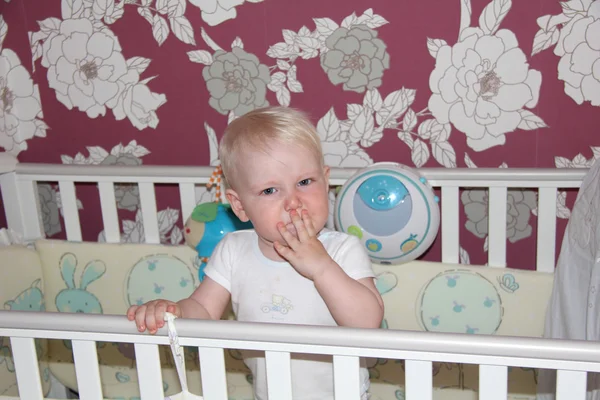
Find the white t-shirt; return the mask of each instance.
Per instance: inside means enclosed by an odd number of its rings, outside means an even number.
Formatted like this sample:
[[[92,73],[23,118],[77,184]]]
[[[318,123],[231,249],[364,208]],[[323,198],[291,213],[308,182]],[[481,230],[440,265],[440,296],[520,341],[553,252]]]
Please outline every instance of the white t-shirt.
[[[258,244],[259,239],[254,230],[242,230],[227,234],[218,244],[212,254],[205,270],[206,275],[221,285],[231,293],[233,310],[238,321],[337,326],[336,322],[315,287],[313,282],[299,274],[289,263],[272,261],[263,255]],[[331,356],[302,354],[292,354],[292,390],[294,400],[320,400],[333,399],[333,369]],[[337,262],[347,275],[356,280],[375,276],[368,256],[358,238],[344,233],[325,229],[320,233],[319,239],[333,260]],[[265,400],[268,398],[266,382],[266,372],[264,352],[242,352],[246,364],[253,373],[255,399]],[[361,370],[362,387],[361,391],[365,394],[369,386],[368,372],[363,360]]]

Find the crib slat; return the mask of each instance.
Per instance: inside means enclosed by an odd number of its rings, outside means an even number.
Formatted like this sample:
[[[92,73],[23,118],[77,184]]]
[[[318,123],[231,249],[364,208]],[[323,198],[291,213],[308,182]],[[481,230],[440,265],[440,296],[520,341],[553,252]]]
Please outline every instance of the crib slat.
[[[134,345],[139,386],[141,399],[146,400],[164,400],[164,392],[162,382],[161,364],[159,354],[159,349],[158,345],[150,344],[145,344],[135,343]]]
[[[334,392],[336,400],[360,400],[360,390],[361,386],[359,369],[360,367],[360,361],[359,357],[351,356],[345,356],[333,355],[334,367]]]
[[[98,183],[99,187],[99,192],[104,229],[106,240],[109,243],[118,243],[120,240],[120,235],[118,215],[113,182],[102,181]]]
[[[268,398],[273,399],[292,400],[292,386],[291,377],[290,352],[265,351],[267,379]]]
[[[19,390],[20,399],[43,400],[43,394],[35,345],[34,338],[27,338],[11,337],[10,339],[16,372],[16,376]]]
[[[180,197],[182,216],[183,223],[185,223],[186,219],[190,216],[193,210],[196,205],[195,192],[195,183],[180,183],[179,185]]]
[[[555,264],[556,232],[556,216],[557,194],[557,188],[548,188],[544,187],[539,189],[538,196],[538,214],[537,219],[538,223],[537,232],[537,262],[536,271],[543,272],[553,273]]]
[[[489,400],[506,400],[507,398],[508,367],[504,366],[486,365],[479,365],[479,398]]]
[[[76,199],[75,186],[73,181],[59,181],[59,186],[61,201],[67,239],[71,241],[82,241],[81,226],[80,227],[79,213]]]
[[[225,364],[224,350],[220,348],[202,348],[199,349],[199,360],[200,364],[203,394],[204,399],[224,400],[228,399]]]
[[[459,263],[459,188],[455,186],[443,186],[441,189],[441,212],[442,258],[442,262],[449,263]]]
[[[489,199],[488,216],[489,220],[488,237],[488,265],[496,267],[506,267],[506,239],[507,187],[490,187],[489,192]]]
[[[96,345],[96,342],[91,341],[72,340],[72,346],[79,396],[80,400],[101,400],[103,399]]]
[[[405,364],[406,400],[431,400],[432,398],[433,385],[432,380],[433,373],[431,361],[426,361],[406,360]]]
[[[157,210],[154,186],[153,182],[139,182],[140,202],[146,243],[151,243],[156,244],[160,243],[160,239],[157,216]]]
[[[586,400],[587,371],[579,371],[557,370],[557,379],[556,400]]]
[[[13,172],[0,175],[0,188],[1,198],[7,223],[7,227],[22,235],[25,241],[35,240],[44,237],[44,226],[41,217],[40,207],[37,190],[37,183],[34,181],[20,181],[16,173]]]
[[[37,182],[19,181],[18,180],[17,185],[19,192],[18,200],[21,206],[21,210],[20,214],[22,218],[24,226],[24,239],[35,239],[45,237],[44,226],[39,201]],[[10,216],[7,214],[7,219],[10,228]]]

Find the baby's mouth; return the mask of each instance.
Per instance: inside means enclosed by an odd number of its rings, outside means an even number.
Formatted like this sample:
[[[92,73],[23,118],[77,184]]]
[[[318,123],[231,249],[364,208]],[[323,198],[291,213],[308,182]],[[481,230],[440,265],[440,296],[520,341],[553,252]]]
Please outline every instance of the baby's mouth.
[[[287,224],[286,223],[285,227],[288,232],[294,236],[297,237],[297,231],[295,226],[291,222]]]

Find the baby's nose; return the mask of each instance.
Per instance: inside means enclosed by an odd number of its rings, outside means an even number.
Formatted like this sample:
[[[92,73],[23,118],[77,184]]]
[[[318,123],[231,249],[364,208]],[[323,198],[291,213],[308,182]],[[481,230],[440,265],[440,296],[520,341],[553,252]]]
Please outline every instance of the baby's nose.
[[[300,199],[296,194],[292,194],[286,199],[285,206],[285,210],[288,212],[297,209],[302,208],[302,203]]]

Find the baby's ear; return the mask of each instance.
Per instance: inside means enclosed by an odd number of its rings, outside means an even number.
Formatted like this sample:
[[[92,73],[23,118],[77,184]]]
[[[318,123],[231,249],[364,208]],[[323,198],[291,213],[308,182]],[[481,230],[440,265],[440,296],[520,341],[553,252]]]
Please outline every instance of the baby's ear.
[[[235,214],[240,220],[242,222],[248,222],[249,218],[245,212],[241,201],[237,192],[232,189],[227,189],[225,192],[228,201],[231,206],[231,208]]]
[[[329,183],[330,173],[330,167],[326,165],[323,168],[325,178],[327,182],[328,183]]]

